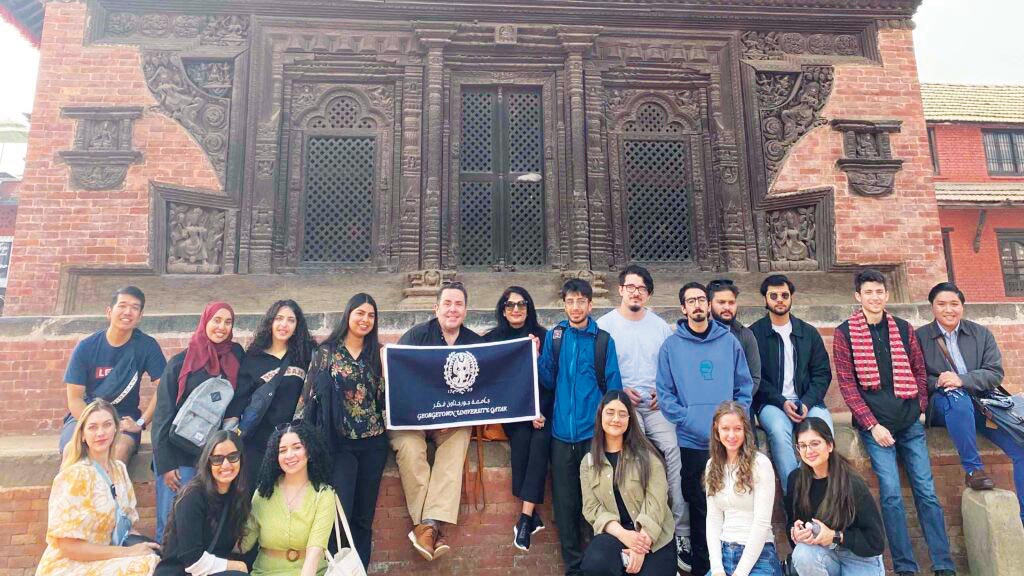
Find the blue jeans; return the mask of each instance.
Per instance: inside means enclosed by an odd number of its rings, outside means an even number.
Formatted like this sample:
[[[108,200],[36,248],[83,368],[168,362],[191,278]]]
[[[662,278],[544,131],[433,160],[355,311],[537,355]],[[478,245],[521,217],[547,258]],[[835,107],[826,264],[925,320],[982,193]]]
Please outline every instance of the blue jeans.
[[[749,574],[751,576],[783,576],[781,566],[773,543],[766,543],[763,548],[759,557]],[[744,550],[744,545],[730,542],[721,542],[723,567],[727,574],[733,574]]]
[[[794,568],[800,576],[885,576],[885,570],[882,556],[864,557],[859,556],[847,549],[840,547],[832,549],[823,546],[803,544],[797,544],[791,556],[791,561]]]
[[[799,467],[799,463],[794,446],[793,432],[795,424],[784,411],[773,405],[765,405],[761,410],[758,416],[760,424],[767,434],[771,458],[779,478],[784,495],[788,488],[788,479],[791,472]],[[809,408],[807,417],[818,417],[825,421],[834,433],[833,420],[828,410],[822,405],[817,405]]]
[[[154,464],[156,505],[156,541],[161,544],[163,543],[163,532],[168,518],[172,510],[177,493],[169,488],[165,483],[162,476],[156,473]],[[183,486],[196,475],[196,469],[193,467],[179,467],[178,471],[180,475],[180,486]]]
[[[916,573],[920,570],[914,558],[902,495],[897,458],[901,462],[911,485],[919,521],[930,552],[933,570],[956,570],[950,554],[950,546],[946,532],[942,507],[936,496],[924,426],[919,422],[915,422],[910,427],[893,434],[895,445],[885,448],[876,443],[870,431],[859,430],[859,433],[879,482],[881,511],[895,571]]]
[[[936,393],[932,400],[935,411],[943,417],[948,433],[957,449],[965,472],[972,473],[983,468],[977,444],[977,433],[981,434],[995,444],[1009,456],[1013,463],[1013,472],[1015,488],[1020,506],[1022,523],[1024,523],[1024,448],[1002,429],[994,429],[986,427],[984,418],[978,415],[971,398],[965,394],[950,394]]]

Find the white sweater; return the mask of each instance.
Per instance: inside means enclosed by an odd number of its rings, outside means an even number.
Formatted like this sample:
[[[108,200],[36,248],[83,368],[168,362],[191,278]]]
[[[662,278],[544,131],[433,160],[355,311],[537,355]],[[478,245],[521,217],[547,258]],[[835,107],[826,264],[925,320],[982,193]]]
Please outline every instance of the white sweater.
[[[762,552],[765,543],[774,541],[771,524],[776,491],[774,470],[768,457],[758,451],[755,461],[753,493],[747,492],[738,495],[735,490],[735,467],[728,467],[723,489],[713,496],[707,496],[707,530],[706,535],[712,574],[725,573],[722,558],[722,543],[726,542],[744,545],[744,549],[740,560],[731,576],[748,576]]]

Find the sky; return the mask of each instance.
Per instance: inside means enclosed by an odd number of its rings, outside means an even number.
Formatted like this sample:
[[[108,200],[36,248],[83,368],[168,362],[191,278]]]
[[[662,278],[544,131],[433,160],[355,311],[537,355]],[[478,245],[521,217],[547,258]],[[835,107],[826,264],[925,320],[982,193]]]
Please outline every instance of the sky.
[[[925,0],[915,17],[916,29],[914,33],[920,78],[923,82],[985,84],[1024,84],[1024,44],[1021,40],[1024,4],[1021,0]],[[0,93],[0,119],[31,111],[39,53],[11,26],[0,20],[0,68],[3,72],[4,80]]]

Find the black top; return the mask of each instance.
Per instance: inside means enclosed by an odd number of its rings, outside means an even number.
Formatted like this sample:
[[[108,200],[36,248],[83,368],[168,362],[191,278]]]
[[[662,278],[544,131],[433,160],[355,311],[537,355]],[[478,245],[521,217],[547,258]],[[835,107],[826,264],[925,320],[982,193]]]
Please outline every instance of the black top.
[[[613,481],[613,491],[619,515],[619,523],[627,530],[635,530],[635,526],[631,518],[623,500],[618,486]],[[620,453],[605,452],[605,455],[612,467],[614,476],[617,466]]]
[[[498,342],[516,339],[534,335],[543,343],[547,334],[547,330],[541,326],[537,326],[532,330],[527,330],[525,325],[518,329],[508,328],[510,329],[502,331],[498,327],[490,331],[482,338],[487,342]],[[551,420],[554,402],[554,393],[545,386],[540,386],[539,389],[541,412],[547,420]]]
[[[690,333],[701,340],[705,340],[711,332],[711,325],[710,320],[708,323],[704,331],[700,332],[695,331],[689,324],[689,323],[683,320],[682,324]]]
[[[178,447],[170,441],[171,425],[180,407],[194,390],[212,376],[203,368],[189,374],[186,380],[185,390],[180,402],[177,401],[178,377],[182,368],[187,349],[170,358],[157,389],[157,404],[153,419],[152,441],[154,460],[157,473],[162,474],[182,466],[194,467],[199,452],[193,453]],[[236,393],[227,409],[224,418],[240,417],[242,405]],[[232,351],[241,363],[245,352],[239,344],[233,343]]]
[[[211,503],[202,489],[193,484],[174,504],[174,530],[166,534],[162,551],[162,558],[153,576],[186,576],[185,568],[195,563],[209,548],[214,537],[223,507],[228,501],[228,496],[220,495]],[[211,552],[216,557],[228,559],[240,535],[232,533],[230,518],[226,518],[224,527],[216,544]]]
[[[852,523],[846,527],[828,527],[834,530],[842,529],[844,534],[842,547],[861,557],[874,557],[882,554],[886,544],[884,527],[878,508],[864,480],[857,475],[851,477],[856,509],[856,513]],[[808,522],[813,520],[814,514],[797,515],[794,491],[797,475],[801,471],[797,469],[789,475],[787,494],[784,498],[785,509],[791,525],[797,520]],[[829,479],[812,479],[810,490],[810,503],[813,510],[818,510],[824,498]]]
[[[823,403],[832,379],[829,357],[820,333],[813,326],[791,315],[790,320],[792,330],[790,337],[794,350],[794,386],[802,404],[812,407]],[[754,412],[758,414],[764,405],[772,405],[782,409],[786,399],[782,394],[785,365],[785,349],[780,336],[772,327],[771,319],[766,315],[749,327],[757,342],[761,363],[761,383],[753,399]]]
[[[293,419],[297,403],[304,384],[307,366],[295,365],[290,364],[285,375],[279,379],[273,398],[260,424],[252,432],[247,431],[245,443],[248,447],[257,449],[262,453],[277,424],[289,422]],[[274,377],[281,364],[282,360],[262,350],[251,352],[245,356],[241,363],[238,375],[238,384],[236,392],[229,409],[237,408],[239,414],[248,406],[251,396],[255,391]]]
[[[449,345],[445,339],[437,318],[433,318],[429,321],[410,328],[399,340],[398,344],[420,346],[444,346]],[[473,331],[463,325],[460,329],[460,333],[454,345],[476,344],[484,342],[483,338]]]

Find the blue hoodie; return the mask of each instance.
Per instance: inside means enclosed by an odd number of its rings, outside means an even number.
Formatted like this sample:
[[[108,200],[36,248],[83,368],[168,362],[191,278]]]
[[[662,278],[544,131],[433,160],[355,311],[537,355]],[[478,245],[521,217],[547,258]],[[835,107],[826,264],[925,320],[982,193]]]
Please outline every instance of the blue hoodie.
[[[548,331],[544,341],[538,365],[539,378],[544,387],[555,391],[555,399],[552,417],[552,435],[561,442],[574,443],[591,439],[594,433],[595,419],[602,395],[597,384],[594,362],[594,349],[598,328],[596,321],[589,317],[587,327],[581,330],[570,326],[567,319],[558,324],[564,327],[557,375],[553,358],[553,336],[558,332],[553,329]],[[622,389],[621,377],[619,371],[614,340],[609,339],[605,365],[605,377],[608,390]]]
[[[692,334],[684,324],[685,320],[679,320],[675,333],[666,340],[660,349],[656,384],[658,403],[664,416],[675,425],[679,447],[708,451],[713,414],[723,401],[735,400],[749,409],[751,401],[752,381],[743,348],[727,327],[714,320],[710,321],[710,334],[703,340]]]

